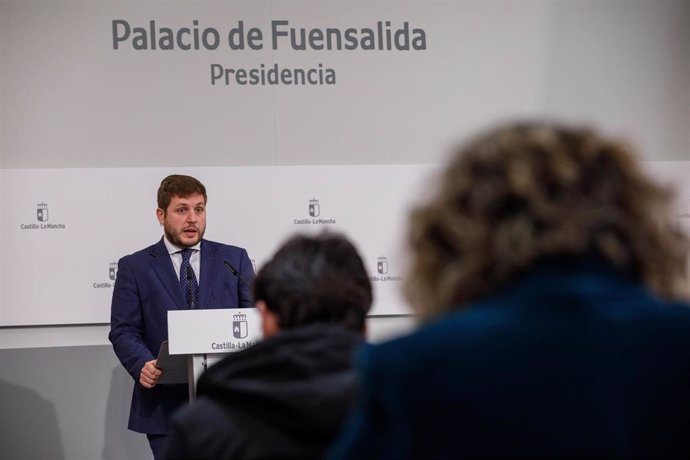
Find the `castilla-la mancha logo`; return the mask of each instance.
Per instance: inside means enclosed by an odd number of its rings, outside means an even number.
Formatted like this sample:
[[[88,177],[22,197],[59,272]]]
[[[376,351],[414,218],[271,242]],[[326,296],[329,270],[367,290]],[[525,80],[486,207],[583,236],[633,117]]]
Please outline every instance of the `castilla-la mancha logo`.
[[[41,202],[36,205],[36,218],[37,222],[25,223],[20,223],[20,230],[62,230],[66,228],[65,223],[49,223],[49,211],[47,203]]]
[[[108,271],[109,281],[97,281],[92,283],[93,288],[99,289],[112,288],[115,286],[112,282],[116,280],[118,268],[118,262],[110,262],[108,267]]]
[[[388,261],[386,257],[382,256],[379,256],[377,260],[377,271],[378,273],[383,275],[388,273]]]
[[[37,208],[37,220],[40,222],[47,222],[49,218],[49,214],[48,207],[46,203],[40,202],[42,203],[38,203]]]
[[[233,314],[233,336],[238,339],[243,339],[247,337],[248,333],[248,329],[247,316],[241,313],[239,314]]]
[[[329,225],[336,224],[336,220],[332,218],[325,219],[320,217],[321,215],[321,206],[317,198],[313,198],[309,200],[308,209],[308,214],[311,218],[295,218],[293,221],[294,224],[299,225],[309,224],[322,225]]]
[[[109,278],[113,281],[117,280],[116,279],[117,274],[118,264],[117,262],[111,262],[109,265]]]
[[[309,215],[312,217],[318,217],[320,214],[320,209],[319,200],[317,199],[311,199],[309,202]]]
[[[376,263],[376,270],[377,274],[369,277],[371,282],[388,282],[393,281],[398,282],[403,281],[403,277],[396,274],[395,265],[394,265],[392,274],[390,273],[390,269],[388,257],[382,255],[377,258]]]

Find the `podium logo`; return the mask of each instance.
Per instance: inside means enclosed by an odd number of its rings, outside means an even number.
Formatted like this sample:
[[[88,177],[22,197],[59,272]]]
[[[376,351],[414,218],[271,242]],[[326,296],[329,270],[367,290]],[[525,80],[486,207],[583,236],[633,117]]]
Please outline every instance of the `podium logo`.
[[[37,205],[37,220],[40,222],[47,222],[49,217],[48,207],[47,204],[42,202]]]
[[[117,280],[116,279],[118,266],[117,262],[111,262],[109,265],[109,278],[113,281]]]
[[[233,316],[233,336],[238,339],[245,339],[248,335],[248,327],[247,318],[245,314],[237,314]]]
[[[377,272],[380,274],[387,274],[388,272],[388,261],[386,257],[382,256],[379,256],[377,260]]]
[[[309,202],[309,215],[312,217],[318,217],[320,214],[320,209],[319,200],[317,199],[311,199]]]

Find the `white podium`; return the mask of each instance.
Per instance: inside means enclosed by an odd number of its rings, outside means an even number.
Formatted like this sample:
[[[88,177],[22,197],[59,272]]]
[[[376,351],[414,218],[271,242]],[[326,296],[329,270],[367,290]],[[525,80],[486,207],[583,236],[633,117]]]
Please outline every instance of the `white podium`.
[[[190,402],[195,398],[197,379],[209,366],[223,358],[226,354],[246,349],[257,343],[262,338],[260,313],[254,308],[229,309],[168,310],[168,347],[169,356],[159,356],[160,366],[163,370],[162,383],[189,383]],[[184,374],[186,360],[186,379]]]

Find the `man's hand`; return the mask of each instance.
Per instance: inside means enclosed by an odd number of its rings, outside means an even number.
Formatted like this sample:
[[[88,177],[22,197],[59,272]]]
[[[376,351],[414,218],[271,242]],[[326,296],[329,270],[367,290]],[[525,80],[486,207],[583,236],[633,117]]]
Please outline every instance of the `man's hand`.
[[[155,387],[162,374],[162,370],[156,367],[156,360],[153,360],[146,362],[140,373],[140,379],[139,381],[142,386],[149,389]]]

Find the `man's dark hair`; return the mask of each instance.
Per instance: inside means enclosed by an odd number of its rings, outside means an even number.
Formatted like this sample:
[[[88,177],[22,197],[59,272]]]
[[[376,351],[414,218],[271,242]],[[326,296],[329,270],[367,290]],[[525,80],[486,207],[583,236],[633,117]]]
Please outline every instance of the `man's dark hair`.
[[[340,324],[352,330],[363,331],[366,315],[372,304],[372,288],[362,260],[354,246],[343,235],[331,234],[323,234],[319,236],[294,236],[282,245],[270,261],[262,267],[255,278],[254,287],[254,298],[265,302],[268,309],[278,315],[278,324],[281,329],[289,329],[309,324],[318,323]]]
[[[166,212],[172,198],[176,196],[183,197],[198,193],[202,195],[206,204],[207,196],[205,187],[200,181],[193,177],[186,175],[170,175],[163,179],[159,187],[157,195],[157,204],[159,208]]]

